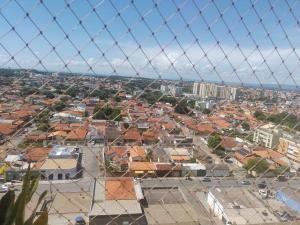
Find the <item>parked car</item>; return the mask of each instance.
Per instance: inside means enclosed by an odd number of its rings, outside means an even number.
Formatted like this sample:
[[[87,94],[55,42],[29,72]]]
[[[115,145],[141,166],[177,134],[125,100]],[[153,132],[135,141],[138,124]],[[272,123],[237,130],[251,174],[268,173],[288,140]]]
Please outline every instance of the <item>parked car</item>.
[[[264,189],[268,186],[266,184],[262,182],[263,183],[259,183],[258,186],[259,189]]]
[[[86,223],[84,219],[82,218],[84,217],[78,216],[75,218],[75,225],[86,225]]]
[[[250,185],[252,183],[250,181],[246,180],[242,180],[241,183],[243,185]]]
[[[9,188],[7,185],[3,184],[4,185],[1,185],[0,193],[4,193],[8,192]]]
[[[277,180],[281,182],[287,181],[287,177],[283,175],[279,175],[281,176],[278,176]]]
[[[204,177],[202,181],[205,182],[211,182],[211,179],[207,177]]]

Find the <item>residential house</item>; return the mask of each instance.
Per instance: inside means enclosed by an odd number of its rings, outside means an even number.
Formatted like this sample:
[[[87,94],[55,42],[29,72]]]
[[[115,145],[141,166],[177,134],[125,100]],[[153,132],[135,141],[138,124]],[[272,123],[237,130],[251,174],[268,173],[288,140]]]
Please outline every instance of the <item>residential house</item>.
[[[206,176],[211,177],[225,177],[230,176],[230,171],[228,165],[224,164],[207,164],[206,167]]]
[[[65,142],[78,143],[85,143],[87,132],[88,134],[88,129],[85,127],[80,127],[76,128],[70,131],[67,135],[65,139]]]
[[[30,133],[25,137],[26,142],[42,142],[47,140],[48,138],[48,137],[47,133],[38,131]]]
[[[146,160],[146,151],[144,147],[142,146],[131,146],[133,147],[129,147],[128,153],[129,157],[129,161],[132,162],[141,162]]]
[[[156,176],[159,177],[181,177],[182,175],[182,164],[178,163],[155,163],[156,169]]]
[[[194,177],[205,176],[206,174],[206,168],[203,164],[199,163],[183,163],[182,166],[182,176],[186,176],[189,175]]]
[[[238,145],[237,141],[233,138],[231,137],[227,137],[223,136],[222,139],[220,146],[226,151],[233,151]]]
[[[142,138],[139,131],[135,128],[129,128],[125,133],[124,135],[123,133],[123,139],[125,143],[136,143],[141,142]]]
[[[112,222],[112,218],[114,218],[113,222],[116,224],[120,224],[124,225],[128,224],[139,225],[147,225],[147,221],[143,213],[143,210],[139,202],[144,198],[142,190],[140,184],[134,182],[133,178],[126,177],[118,178],[106,178],[106,180],[95,180],[93,190],[92,198],[91,209],[89,213],[89,225],[97,225],[108,224]]]
[[[234,164],[235,164],[240,167],[242,167],[247,164],[250,159],[254,159],[256,158],[255,154],[248,150],[244,148],[240,148],[240,149],[234,152],[233,160]]]
[[[64,159],[66,158],[61,158],[55,159],[51,158],[47,158],[47,159],[41,162],[37,162],[34,166],[33,170],[39,170],[41,174],[41,179],[53,180],[74,179],[78,176],[78,160],[76,159],[70,158]]]
[[[50,153],[51,148],[45,147],[35,147],[26,151],[26,157],[28,161],[32,162],[36,162],[45,160],[48,156],[49,151]]]
[[[169,157],[169,158],[171,162],[180,163],[185,163],[190,162],[191,158],[191,154],[189,152],[186,148],[179,148],[173,147],[175,148],[164,148],[164,150]]]
[[[107,142],[114,142],[114,144],[121,143],[123,142],[123,137],[122,137],[120,129],[117,126],[113,125],[107,125],[105,128],[105,132],[104,134]]]
[[[152,177],[156,176],[156,173],[157,169],[155,163],[151,162],[129,162],[128,164],[129,172],[130,172],[132,176],[137,177]]]
[[[128,168],[128,164],[129,158],[127,152],[127,147],[125,146],[109,146],[107,150],[105,152],[105,160],[110,162],[116,169],[117,167],[119,171],[126,171]]]
[[[145,131],[142,134],[142,142],[146,144],[153,144],[157,142],[158,140],[158,136],[159,132],[158,134],[159,131],[158,130],[154,131],[154,130],[149,129]]]

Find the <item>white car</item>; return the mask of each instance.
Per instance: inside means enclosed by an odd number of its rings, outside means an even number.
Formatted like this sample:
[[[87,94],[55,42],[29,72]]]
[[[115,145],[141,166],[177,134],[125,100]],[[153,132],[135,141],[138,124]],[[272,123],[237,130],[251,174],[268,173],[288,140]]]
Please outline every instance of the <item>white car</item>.
[[[4,184],[1,186],[0,193],[4,193],[8,192],[9,188],[7,185]]]

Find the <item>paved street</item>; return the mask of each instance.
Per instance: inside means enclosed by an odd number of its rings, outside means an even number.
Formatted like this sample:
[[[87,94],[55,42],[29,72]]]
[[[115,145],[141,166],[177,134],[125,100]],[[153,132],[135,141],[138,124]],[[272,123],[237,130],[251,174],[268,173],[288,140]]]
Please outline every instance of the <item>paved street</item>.
[[[144,187],[152,188],[155,187],[174,187],[178,186],[191,188],[195,187],[199,188],[222,187],[255,187],[264,180],[269,188],[279,189],[284,187],[299,188],[300,184],[300,179],[292,179],[286,182],[275,181],[272,179],[257,179],[253,178],[249,179],[243,179],[249,181],[252,185],[245,185],[241,184],[241,180],[234,179],[230,178],[211,178],[211,182],[204,182],[202,177],[194,177],[190,180],[186,180],[185,178],[151,178],[143,179],[141,184],[143,188]]]
[[[87,178],[96,178],[100,177],[104,175],[103,167],[103,162],[104,164],[103,157],[104,145],[97,145],[99,144],[94,145],[88,144],[88,146],[81,146],[81,147],[83,154],[82,165],[84,168],[83,173],[83,177]]]

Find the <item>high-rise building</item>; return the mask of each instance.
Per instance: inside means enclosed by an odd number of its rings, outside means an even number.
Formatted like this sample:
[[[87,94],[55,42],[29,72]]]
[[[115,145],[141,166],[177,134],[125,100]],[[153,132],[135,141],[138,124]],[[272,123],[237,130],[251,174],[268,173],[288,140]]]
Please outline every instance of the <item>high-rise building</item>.
[[[237,96],[237,89],[236,87],[224,86],[218,86],[218,98],[222,99],[231,100],[236,100]]]
[[[161,91],[162,92],[166,94],[171,94],[171,95],[176,97],[182,95],[182,87],[180,87],[173,85],[161,85],[160,89]]]
[[[170,87],[169,85],[169,90],[171,95],[176,97],[182,95],[182,87],[174,86],[176,85],[171,85]]]
[[[160,89],[162,93],[163,92],[164,93],[169,92],[169,87],[166,85],[161,85]]]
[[[193,94],[197,95],[202,98],[217,98],[229,100],[236,100],[236,99],[238,96],[238,88],[234,87],[220,85],[209,83],[201,83],[195,82],[193,86]]]
[[[200,83],[196,82],[194,82],[193,87],[193,94],[198,95],[199,93],[199,87]]]

